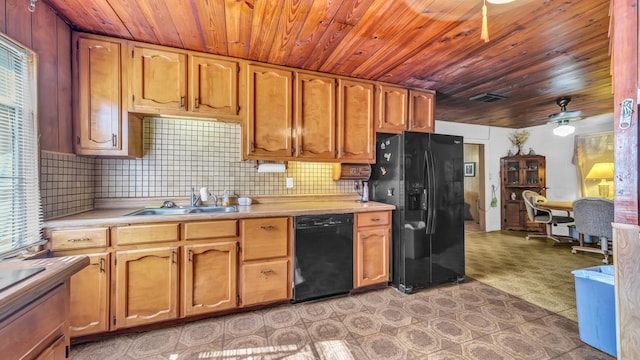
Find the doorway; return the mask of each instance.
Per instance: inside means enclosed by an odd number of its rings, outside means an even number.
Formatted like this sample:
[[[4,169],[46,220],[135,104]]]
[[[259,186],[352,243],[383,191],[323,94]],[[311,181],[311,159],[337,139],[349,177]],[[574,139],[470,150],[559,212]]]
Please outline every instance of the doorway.
[[[485,202],[484,161],[484,144],[470,144],[464,143],[464,154],[465,172],[464,185],[465,231],[470,232],[486,232]]]

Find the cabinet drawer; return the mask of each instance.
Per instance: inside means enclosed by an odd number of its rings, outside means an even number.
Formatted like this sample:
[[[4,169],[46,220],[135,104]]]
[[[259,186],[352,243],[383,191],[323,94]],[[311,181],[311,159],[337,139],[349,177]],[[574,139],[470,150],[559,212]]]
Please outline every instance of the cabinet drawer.
[[[50,234],[51,250],[55,251],[81,249],[87,248],[102,247],[108,246],[108,227],[101,227],[99,228],[90,228],[72,229],[52,230]]]
[[[112,233],[111,233],[114,244],[121,245],[126,245],[146,243],[151,243],[177,241],[179,238],[179,224],[175,223],[170,224],[137,225],[112,228]]]
[[[241,298],[243,306],[254,304],[264,303],[289,299],[289,276],[288,278],[289,262],[286,258],[281,260],[277,260],[250,264],[242,266],[241,281]]]
[[[285,216],[284,218],[271,218],[249,219],[241,221],[241,231],[242,237],[241,241],[242,257],[242,261],[272,258],[288,256],[289,220]]]
[[[68,305],[68,287],[64,283],[38,299],[4,321],[4,325],[0,330],[0,352],[3,359],[35,359],[38,353],[53,345],[60,336],[65,336],[65,329]]]
[[[237,220],[224,220],[222,221],[216,221],[196,222],[184,223],[182,229],[182,238],[186,240],[209,239],[220,238],[237,237],[238,230],[237,227]]]
[[[371,226],[386,225],[390,224],[390,211],[384,211],[380,212],[357,213],[357,227],[366,226]]]

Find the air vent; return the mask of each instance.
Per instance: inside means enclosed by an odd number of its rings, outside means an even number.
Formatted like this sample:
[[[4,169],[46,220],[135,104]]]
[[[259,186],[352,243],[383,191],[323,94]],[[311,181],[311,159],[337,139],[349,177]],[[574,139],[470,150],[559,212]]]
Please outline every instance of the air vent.
[[[507,98],[506,96],[490,93],[484,93],[469,98],[469,100],[489,103],[505,99]]]

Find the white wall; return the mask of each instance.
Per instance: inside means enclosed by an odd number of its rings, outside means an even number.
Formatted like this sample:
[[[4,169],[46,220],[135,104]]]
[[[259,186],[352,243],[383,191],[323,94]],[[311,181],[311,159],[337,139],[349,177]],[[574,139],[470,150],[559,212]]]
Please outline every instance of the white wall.
[[[525,128],[530,134],[529,138],[523,147],[523,151],[528,152],[531,147],[537,154],[546,156],[547,198],[559,201],[572,201],[578,198],[577,180],[575,167],[572,163],[574,147],[574,135],[593,133],[613,130],[613,113],[587,118],[573,124],[576,128],[576,132],[572,135],[565,137],[554,136],[552,132],[553,126],[548,124],[533,127]],[[509,150],[516,151],[508,139],[514,129],[448,122],[436,120],[435,133],[464,136],[464,143],[483,144],[485,152],[484,164],[485,188],[485,203],[482,207],[486,210],[486,231],[500,230],[500,158],[506,156]],[[490,205],[492,197],[492,184],[496,189],[496,196],[498,200],[498,207],[492,208]]]

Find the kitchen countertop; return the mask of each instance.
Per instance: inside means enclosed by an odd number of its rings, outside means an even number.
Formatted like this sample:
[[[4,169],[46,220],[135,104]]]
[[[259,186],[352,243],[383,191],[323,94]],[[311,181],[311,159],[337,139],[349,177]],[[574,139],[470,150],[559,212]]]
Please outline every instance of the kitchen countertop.
[[[237,206],[238,211],[230,213],[206,213],[179,215],[162,215],[127,216],[125,215],[143,207],[144,206],[112,208],[113,205],[104,208],[100,208],[77,214],[46,221],[44,226],[48,228],[73,226],[118,225],[163,222],[173,222],[207,220],[236,219],[257,217],[288,216],[308,215],[338,213],[351,213],[394,210],[396,206],[372,201],[364,203],[358,202],[353,199],[315,199],[305,200],[289,197],[287,201],[272,201],[265,199],[249,206]]]
[[[3,320],[20,309],[70,278],[74,274],[82,269],[90,263],[88,256],[63,256],[65,257],[46,258],[30,260],[6,260],[0,261],[0,274],[14,270],[38,268],[43,268],[45,269],[15,284],[0,291],[0,320]]]

